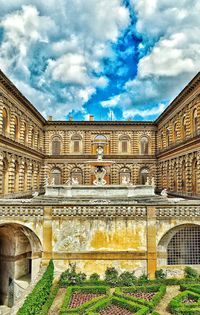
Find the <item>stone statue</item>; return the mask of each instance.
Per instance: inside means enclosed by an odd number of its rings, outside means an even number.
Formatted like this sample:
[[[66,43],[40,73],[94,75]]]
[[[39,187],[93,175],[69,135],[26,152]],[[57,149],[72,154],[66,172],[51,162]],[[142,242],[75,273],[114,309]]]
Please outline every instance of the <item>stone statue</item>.
[[[72,185],[78,185],[79,183],[78,178],[76,178],[72,177],[71,182]]]
[[[32,194],[33,197],[37,197],[39,194],[40,193],[36,191],[33,193]]]
[[[130,183],[130,179],[125,176],[122,176],[122,184],[127,185]]]
[[[106,173],[106,169],[102,167],[98,167],[96,168],[94,173],[96,178],[93,182],[93,184],[97,186],[101,186],[106,185],[106,179],[105,181],[104,177]]]
[[[55,178],[52,178],[51,185],[55,185]]]
[[[161,196],[166,197],[168,196],[167,191],[167,189],[163,189],[161,192]]]
[[[150,185],[150,179],[151,178],[147,177],[145,185]]]
[[[155,187],[155,179],[156,178],[152,177],[151,182],[151,186]]]
[[[96,151],[97,153],[97,160],[102,160],[103,158],[103,147],[102,146],[98,146]]]

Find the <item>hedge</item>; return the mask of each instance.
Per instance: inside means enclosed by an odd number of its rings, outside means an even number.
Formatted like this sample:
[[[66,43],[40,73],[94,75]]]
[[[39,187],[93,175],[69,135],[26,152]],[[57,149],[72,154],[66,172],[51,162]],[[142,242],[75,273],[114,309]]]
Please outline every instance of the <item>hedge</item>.
[[[114,297],[109,297],[102,300],[97,303],[86,312],[86,315],[94,315],[98,314],[99,311],[112,304],[118,305],[120,307],[125,308],[132,312],[133,312],[134,315],[145,315],[149,313],[149,309],[145,306],[137,304],[131,301],[128,301],[121,297],[112,296]]]
[[[100,300],[105,299],[105,296],[108,295],[109,291],[109,288],[105,286],[89,286],[85,287],[81,286],[72,286],[67,288],[62,307],[61,308],[60,315],[64,315],[67,314],[75,315],[78,311],[79,315],[80,313],[84,313],[89,307],[93,305]],[[94,298],[91,300],[82,304],[76,308],[69,308],[71,297],[74,292],[90,293],[103,294],[105,295]]]
[[[173,315],[174,314],[181,315],[181,314],[188,315],[200,314],[199,309],[200,311],[200,295],[194,292],[190,291],[184,291],[182,292],[171,300],[169,304],[169,308]],[[191,303],[184,303],[182,302],[185,298],[189,298],[187,297],[196,299],[198,301]]]
[[[114,294],[120,297],[121,296],[124,298],[146,306],[151,310],[153,310],[155,307],[160,301],[166,292],[166,286],[159,286],[154,285],[150,286],[137,286],[131,287],[125,288],[127,287],[117,288]],[[153,297],[151,301],[147,301],[143,299],[142,299],[127,295],[126,293],[130,293],[132,292],[154,292],[156,293],[154,297]]]
[[[191,284],[189,285],[190,284],[185,284],[180,286],[181,291],[189,290],[190,291],[200,294],[200,284],[198,285]]]
[[[159,315],[161,314],[155,311],[154,311],[150,314],[153,315]]]
[[[19,310],[17,314],[18,315],[38,315],[41,310],[43,306],[46,302],[49,296],[52,284],[54,271],[54,266],[52,261],[50,261],[48,266],[45,272],[42,277],[38,282],[31,293],[27,296],[23,305]]]
[[[50,308],[57,294],[59,289],[59,285],[57,284],[53,289],[52,287],[52,291],[51,291],[47,300],[43,306],[42,309],[38,315],[47,315]]]

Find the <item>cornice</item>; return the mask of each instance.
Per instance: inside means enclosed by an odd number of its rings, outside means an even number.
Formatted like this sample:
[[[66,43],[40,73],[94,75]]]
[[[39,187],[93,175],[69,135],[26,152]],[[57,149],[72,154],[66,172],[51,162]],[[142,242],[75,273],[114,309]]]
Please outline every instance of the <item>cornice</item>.
[[[67,125],[74,126],[78,125],[85,126],[103,126],[101,125],[110,126],[116,125],[123,126],[153,126],[156,124],[152,121],[59,121],[53,120],[55,121],[47,121],[47,126],[56,125]]]

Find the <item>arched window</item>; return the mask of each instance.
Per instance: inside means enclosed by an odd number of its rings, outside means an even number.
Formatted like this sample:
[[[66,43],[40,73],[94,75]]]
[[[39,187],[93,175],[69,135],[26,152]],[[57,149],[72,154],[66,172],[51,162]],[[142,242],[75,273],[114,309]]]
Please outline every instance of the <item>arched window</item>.
[[[176,122],[174,125],[174,141],[175,143],[178,139],[178,125]]]
[[[149,142],[147,137],[142,137],[140,141],[141,150],[141,154],[146,155],[150,154],[149,153]]]
[[[169,265],[191,265],[200,264],[200,227],[198,226],[187,226],[182,228],[177,232],[173,236],[170,241],[167,247],[168,266]]]
[[[187,127],[186,122],[186,118],[185,115],[182,121],[182,138],[185,139],[187,134]]]
[[[8,114],[6,109],[4,107],[3,110],[3,114],[2,112],[3,117],[1,118],[3,118],[2,127],[2,134],[5,136],[7,136],[8,132],[8,126],[9,128],[8,119]]]
[[[17,141],[19,140],[19,122],[17,117],[15,115],[14,122],[14,129],[13,127],[14,135],[14,140]]]
[[[145,185],[146,181],[147,183],[147,179],[149,176],[149,169],[147,168],[142,168],[140,171],[140,183],[141,185]]]
[[[61,170],[58,168],[54,168],[51,172],[51,178],[55,185],[60,185],[61,183]]]
[[[82,138],[81,136],[77,134],[78,135],[74,135],[71,137],[72,147],[72,153],[81,153],[82,151]]]
[[[102,135],[97,135],[94,139],[95,142],[106,143],[107,141],[107,140],[106,136]]]
[[[193,113],[192,122],[192,129],[194,130],[192,130],[194,135],[196,135],[198,131],[198,120],[197,109],[194,109]]]
[[[55,136],[52,140],[52,154],[55,155],[60,155],[61,151],[61,143],[60,138],[56,136],[56,138]]]
[[[80,168],[76,167],[75,169],[74,167],[71,171],[71,180],[75,182],[77,182],[77,184],[82,184],[83,182],[83,177],[82,170]]]
[[[120,174],[120,184],[127,183],[129,183],[131,180],[131,172],[129,168],[123,167],[125,168],[121,168],[120,171],[119,176]]]
[[[119,140],[119,149],[120,153],[128,153],[129,151],[130,138],[128,136],[124,135],[120,137]]]
[[[109,146],[109,142],[106,136],[101,134],[100,134],[96,136],[95,136],[93,141],[92,148],[92,153],[96,155],[97,154],[97,150],[98,146],[99,146],[103,147],[104,153],[105,154],[109,154],[110,150]]]
[[[195,157],[192,162],[192,192],[195,196],[197,193],[197,160]]]

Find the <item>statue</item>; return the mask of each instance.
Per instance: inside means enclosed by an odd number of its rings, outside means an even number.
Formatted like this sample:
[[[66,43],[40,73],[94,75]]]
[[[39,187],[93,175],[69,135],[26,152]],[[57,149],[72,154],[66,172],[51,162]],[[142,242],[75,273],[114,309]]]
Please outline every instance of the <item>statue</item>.
[[[98,146],[96,151],[97,153],[97,159],[98,161],[103,159],[103,147],[99,146]]]
[[[122,184],[127,185],[130,183],[130,179],[125,176],[122,176]]]
[[[51,185],[55,185],[55,178],[52,178]]]
[[[163,197],[167,197],[168,196],[167,191],[167,189],[163,189],[161,192],[161,196]]]
[[[39,192],[37,191],[33,192],[32,195],[33,197],[37,197],[39,194]]]
[[[72,185],[78,185],[79,183],[78,178],[76,178],[72,177],[71,182]]]
[[[148,176],[145,183],[145,185],[150,185],[150,178]]]
[[[106,179],[105,181],[104,177],[106,173],[106,169],[100,166],[96,168],[94,173],[96,178],[93,182],[93,184],[97,186],[101,186],[106,184]]]
[[[155,179],[156,178],[152,177],[151,182],[151,186],[155,187]]]

